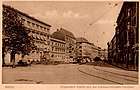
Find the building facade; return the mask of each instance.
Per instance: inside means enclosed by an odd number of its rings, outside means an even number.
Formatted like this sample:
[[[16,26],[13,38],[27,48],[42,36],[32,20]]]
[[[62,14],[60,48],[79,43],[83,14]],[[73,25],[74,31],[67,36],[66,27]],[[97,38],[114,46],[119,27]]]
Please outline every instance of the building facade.
[[[101,60],[108,60],[108,50],[107,49],[103,49],[99,47],[98,48],[98,58],[99,56]]]
[[[35,43],[35,45],[37,48],[31,51],[29,55],[24,56],[24,61],[25,60],[35,61],[39,61],[43,58],[49,59],[50,58],[49,53],[50,48],[49,50],[50,34],[50,29],[51,25],[45,23],[35,18],[30,16],[27,14],[20,11],[18,11],[18,12],[20,16],[24,26],[25,26],[27,31],[29,32],[29,36],[30,36],[34,39]],[[5,59],[6,61],[4,62],[9,63],[11,62],[10,59],[10,54],[8,54],[10,53],[6,54]],[[23,55],[17,55],[16,53],[15,60],[16,64],[19,60],[23,59],[23,57],[20,57]]]
[[[65,60],[66,56],[65,58],[66,50],[66,42],[58,39],[52,38],[50,39],[50,43],[51,51],[50,49],[51,53],[50,55],[51,57],[51,62],[54,63],[66,63],[66,58]]]
[[[74,61],[76,56],[75,53],[76,43],[76,39],[72,32],[69,31],[62,28],[58,29],[57,30],[57,31],[52,34],[53,38],[61,40],[66,42],[65,46],[66,48],[65,53],[66,51],[65,58],[67,60],[65,60],[67,63],[72,62]]]
[[[115,33],[116,37],[116,46],[115,44],[116,48],[116,58],[112,57],[112,59],[116,59],[117,60],[113,60],[117,63],[118,63],[122,64],[125,68],[129,69],[133,69],[138,70],[138,62],[139,58],[138,60],[139,46],[139,2],[124,2],[121,9],[120,13],[117,19],[117,25]],[[109,47],[112,45],[107,46]],[[109,49],[110,51],[110,48]],[[113,49],[112,50],[113,52]]]
[[[98,56],[98,47],[97,47],[92,43],[89,42],[89,41],[82,37],[77,37],[79,38],[75,38],[77,39],[76,46],[76,59],[79,60],[78,63],[79,61],[84,62],[92,62],[95,57]]]
[[[91,52],[92,50],[91,58],[93,59],[98,56],[98,47],[92,43],[91,44]]]
[[[117,56],[116,49],[117,51],[116,46],[116,34],[115,34],[111,41],[112,42],[108,42],[108,59],[110,63],[113,62],[117,62],[117,58],[116,54]]]

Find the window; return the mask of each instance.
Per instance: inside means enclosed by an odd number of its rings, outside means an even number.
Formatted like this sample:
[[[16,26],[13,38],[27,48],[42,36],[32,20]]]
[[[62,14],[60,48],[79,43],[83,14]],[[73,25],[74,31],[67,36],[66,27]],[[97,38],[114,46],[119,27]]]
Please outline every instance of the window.
[[[39,25],[36,24],[37,29],[39,29]]]
[[[44,29],[45,30],[46,30],[45,26]]]
[[[47,39],[49,39],[49,36],[47,36]]]
[[[82,48],[82,46],[79,46],[79,48]]]
[[[41,31],[42,30],[42,26],[40,26]]]
[[[44,53],[40,52],[40,55],[43,56],[43,54]]]
[[[32,51],[32,53],[35,53],[35,51]]]
[[[52,52],[54,49],[54,47],[52,47]]]
[[[22,23],[24,24],[25,23],[25,19],[22,18]]]
[[[129,18],[130,14],[131,9],[129,7],[127,10],[127,15]]]
[[[27,21],[27,25],[30,26],[30,23],[32,22]]]
[[[130,22],[127,22],[127,25],[129,31],[130,29]]]
[[[36,24],[32,23],[32,27],[35,27],[35,25]]]

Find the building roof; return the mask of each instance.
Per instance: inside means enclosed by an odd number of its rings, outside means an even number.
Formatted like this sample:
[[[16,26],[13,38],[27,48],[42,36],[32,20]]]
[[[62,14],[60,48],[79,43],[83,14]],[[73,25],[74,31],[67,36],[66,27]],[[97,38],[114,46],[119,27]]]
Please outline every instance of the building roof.
[[[94,43],[91,43],[91,45],[95,46]]]
[[[51,27],[52,26],[48,24],[37,19],[28,15],[29,14],[24,13],[20,11],[18,11],[19,13],[20,14],[29,18],[38,22],[47,26]]]
[[[48,24],[37,19],[28,15],[28,14],[22,12],[8,5],[5,5],[3,4],[4,7],[9,7],[7,8],[15,11],[16,11],[21,15],[25,16],[36,21],[40,23],[48,26],[50,27],[52,26]]]
[[[59,29],[61,30],[58,30],[52,34],[52,37],[58,39],[65,41],[65,36],[67,36],[71,38],[75,39],[75,37],[72,32],[69,31],[62,28]]]
[[[77,37],[76,40],[76,42],[86,43],[90,43],[88,40],[82,37]]]
[[[66,42],[58,39],[52,38],[49,39],[52,41],[63,43],[65,44]]]

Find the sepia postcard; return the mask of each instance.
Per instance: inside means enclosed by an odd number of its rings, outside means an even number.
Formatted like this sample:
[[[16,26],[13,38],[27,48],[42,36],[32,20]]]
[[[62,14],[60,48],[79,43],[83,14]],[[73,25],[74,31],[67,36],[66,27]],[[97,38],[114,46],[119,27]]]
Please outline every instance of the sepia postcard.
[[[86,90],[101,89],[110,90],[114,89],[137,90],[139,87],[139,1],[135,0],[131,1],[115,0],[72,0],[64,1],[66,0],[42,0],[44,1],[33,0],[29,1],[3,0],[1,3],[1,30],[0,34],[1,50],[0,48],[1,56],[1,82],[0,89],[3,90],[39,90],[71,90],[75,89],[77,90],[81,89]]]

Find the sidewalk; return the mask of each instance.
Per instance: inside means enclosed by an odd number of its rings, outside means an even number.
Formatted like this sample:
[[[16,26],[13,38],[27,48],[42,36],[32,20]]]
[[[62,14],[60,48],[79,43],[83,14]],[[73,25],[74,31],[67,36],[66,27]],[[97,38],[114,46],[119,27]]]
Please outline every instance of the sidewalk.
[[[125,64],[123,64],[112,62],[111,65],[115,66],[122,69],[130,71],[139,71],[137,70],[136,70],[132,67],[128,67],[127,69]]]

